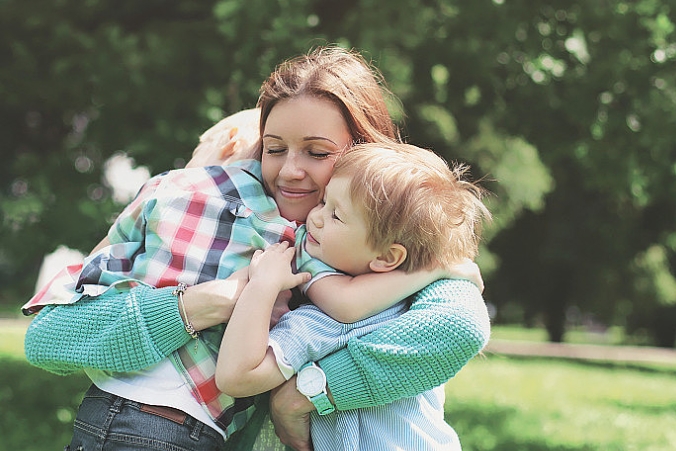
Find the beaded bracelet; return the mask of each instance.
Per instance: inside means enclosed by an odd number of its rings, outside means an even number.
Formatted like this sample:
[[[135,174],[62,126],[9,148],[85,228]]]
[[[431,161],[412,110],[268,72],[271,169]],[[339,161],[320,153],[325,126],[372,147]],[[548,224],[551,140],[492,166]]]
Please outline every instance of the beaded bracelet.
[[[185,307],[183,297],[184,292],[187,288],[187,284],[180,282],[172,294],[178,298],[179,305],[181,309],[184,322],[185,330],[193,339],[197,339],[199,336],[199,332],[195,330],[188,317]]]

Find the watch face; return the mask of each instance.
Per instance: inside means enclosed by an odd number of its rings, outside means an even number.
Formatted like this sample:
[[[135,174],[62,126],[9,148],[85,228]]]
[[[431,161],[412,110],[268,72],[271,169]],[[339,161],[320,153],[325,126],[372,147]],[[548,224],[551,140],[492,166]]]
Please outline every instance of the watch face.
[[[326,380],[323,372],[320,368],[309,366],[300,371],[297,377],[297,389],[306,396],[315,396],[320,393],[322,393],[326,385]]]

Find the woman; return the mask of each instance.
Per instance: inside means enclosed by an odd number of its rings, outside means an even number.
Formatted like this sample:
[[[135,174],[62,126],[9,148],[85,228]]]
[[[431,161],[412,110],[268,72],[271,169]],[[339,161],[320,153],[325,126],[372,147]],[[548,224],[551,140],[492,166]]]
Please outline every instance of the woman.
[[[264,183],[285,218],[301,222],[318,202],[331,175],[334,157],[355,142],[372,142],[396,137],[396,129],[389,117],[378,78],[358,55],[339,49],[319,49],[309,54],[281,65],[262,86],[259,104],[261,109],[260,130],[262,141],[257,148],[261,153]],[[236,278],[201,283],[186,289],[183,295],[185,310],[179,313],[174,287],[156,289],[140,286],[121,292],[111,290],[68,306],[49,306],[42,310],[30,327],[26,337],[26,352],[30,361],[43,368],[62,373],[82,368],[129,372],[163,365],[172,354],[188,351],[194,346],[184,327],[184,321],[201,331],[227,321],[241,286]],[[370,349],[367,335],[352,346],[318,362],[326,372],[328,387],[338,408],[342,410],[385,403],[438,386],[454,375],[473,355],[457,357],[452,348],[440,346],[428,347],[428,353],[399,353],[407,359],[406,366],[378,369],[378,354],[388,350]],[[395,322],[378,333],[393,333],[402,339],[401,344],[415,343],[424,347],[433,338],[425,328],[434,319],[445,318],[478,333],[477,353],[487,338],[487,316],[481,306],[469,312],[444,309],[450,292],[421,293],[424,300]],[[274,396],[271,404],[279,435],[284,442],[298,449],[310,449],[306,413],[315,407],[296,390],[291,380]],[[171,400],[157,399],[152,403],[143,403],[145,394],[122,388],[116,397],[98,395],[86,398],[76,421],[83,428],[95,427],[86,416],[86,405],[93,402],[107,402],[119,406],[134,403],[138,415],[147,415],[133,433],[150,434],[145,425],[174,416],[175,411],[155,407],[175,408]],[[182,399],[180,404],[193,403],[177,414],[182,421],[184,436],[196,435],[196,430],[211,430],[228,439],[226,445],[234,449],[246,449],[245,440],[254,434],[229,434],[217,420],[203,417],[195,407],[199,401]],[[247,419],[252,406],[244,405],[232,412],[228,423],[238,430]],[[193,449],[222,449],[223,443],[210,434],[210,445],[195,443]],[[249,428],[257,433],[264,409],[258,408],[256,418],[249,420]],[[79,323],[76,330],[84,335],[74,336],[72,325],[74,315],[87,323]],[[187,420],[182,415],[186,410],[197,413]],[[259,445],[269,439],[259,436]]]

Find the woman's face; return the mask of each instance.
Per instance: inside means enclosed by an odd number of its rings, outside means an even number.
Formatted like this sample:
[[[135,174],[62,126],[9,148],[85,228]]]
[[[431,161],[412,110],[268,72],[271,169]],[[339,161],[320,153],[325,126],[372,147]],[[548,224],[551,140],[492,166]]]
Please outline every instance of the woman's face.
[[[263,131],[262,173],[266,188],[275,200],[282,216],[287,219],[304,222],[308,214],[323,198],[325,188],[332,174],[336,157],[345,149],[352,144],[352,139],[346,122],[339,108],[327,99],[304,96],[281,101],[272,108]]]

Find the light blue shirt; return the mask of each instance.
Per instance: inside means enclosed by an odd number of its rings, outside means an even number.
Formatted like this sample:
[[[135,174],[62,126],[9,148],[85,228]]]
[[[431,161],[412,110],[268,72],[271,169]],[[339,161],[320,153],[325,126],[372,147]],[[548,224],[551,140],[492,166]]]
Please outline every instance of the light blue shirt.
[[[336,412],[322,417],[313,411],[311,418],[311,434],[315,451],[352,450],[386,451],[395,450],[427,450],[460,451],[461,447],[456,432],[444,421],[444,408],[445,394],[443,385],[414,397],[406,398],[381,406]],[[279,323],[270,331],[270,340],[276,355],[297,372],[304,363],[317,360],[347,345],[349,339],[367,334],[385,323],[399,316],[406,311],[406,302],[401,302],[369,318],[350,324],[339,323],[313,305],[304,305],[282,317]]]

